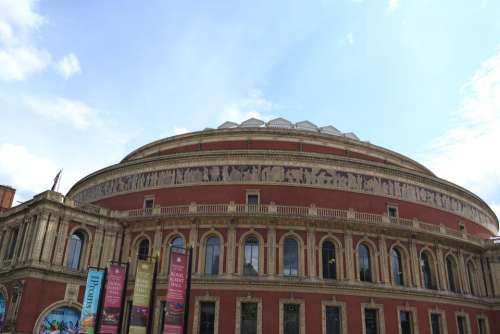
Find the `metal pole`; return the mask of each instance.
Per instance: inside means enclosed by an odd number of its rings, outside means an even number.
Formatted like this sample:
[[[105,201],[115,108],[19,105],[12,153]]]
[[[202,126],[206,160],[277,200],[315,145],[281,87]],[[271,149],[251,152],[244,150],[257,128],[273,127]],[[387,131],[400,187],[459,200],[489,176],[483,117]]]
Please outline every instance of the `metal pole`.
[[[187,284],[185,302],[184,324],[183,329],[183,334],[188,334],[189,311],[190,299],[191,285],[192,263],[192,257],[193,249],[191,245],[189,248],[189,252],[188,269]]]

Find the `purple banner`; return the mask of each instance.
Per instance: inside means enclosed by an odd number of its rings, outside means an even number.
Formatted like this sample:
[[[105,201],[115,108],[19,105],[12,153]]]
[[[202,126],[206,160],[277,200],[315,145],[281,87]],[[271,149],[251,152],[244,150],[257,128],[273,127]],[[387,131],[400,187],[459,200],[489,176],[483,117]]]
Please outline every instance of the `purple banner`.
[[[182,334],[183,330],[185,306],[185,298],[187,279],[186,271],[187,267],[187,258],[186,254],[173,251],[170,252],[170,266],[166,304],[164,323],[163,334]]]
[[[109,267],[107,274],[107,279],[105,287],[104,301],[99,330],[99,333],[104,334],[116,334],[118,333],[120,318],[121,320],[123,294],[126,276],[126,265],[114,264]]]

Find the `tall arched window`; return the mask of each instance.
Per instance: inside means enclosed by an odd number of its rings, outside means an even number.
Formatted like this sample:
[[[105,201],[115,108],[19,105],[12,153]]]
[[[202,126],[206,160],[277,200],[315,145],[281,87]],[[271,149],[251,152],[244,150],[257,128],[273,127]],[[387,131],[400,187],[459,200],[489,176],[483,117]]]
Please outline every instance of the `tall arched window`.
[[[184,250],[184,241],[182,237],[178,236],[174,238],[173,238],[170,243],[170,246],[175,249],[176,252],[183,252]]]
[[[476,279],[475,280],[476,275],[476,271],[473,263],[471,262],[473,261],[469,261],[467,265],[467,271],[469,282],[470,293],[473,295],[479,294],[476,288],[476,283],[475,285]]]
[[[446,265],[448,278],[448,282],[449,290],[453,292],[458,292],[457,271],[457,269],[456,264],[454,260],[451,256],[447,256],[446,259]]]
[[[259,271],[259,244],[258,240],[254,237],[250,237],[245,240],[244,251],[244,264],[243,271],[244,275],[257,275]]]
[[[205,266],[204,270],[205,274],[213,275],[217,275],[219,272],[219,264],[220,246],[220,242],[218,236],[211,236],[206,240],[205,262]]]
[[[403,264],[402,259],[401,252],[396,248],[392,248],[390,253],[391,259],[392,270],[393,276],[394,284],[401,286],[405,285],[404,284]]]
[[[140,260],[145,260],[148,258],[149,254],[149,240],[147,239],[142,239],[139,244],[137,258]]]
[[[84,241],[85,241],[83,233],[80,231],[75,231],[71,236],[69,240],[68,250],[68,254],[67,258],[66,267],[71,270],[79,270],[80,268],[81,261],[83,250]]]
[[[423,279],[424,288],[431,289],[435,289],[436,287],[434,283],[433,273],[432,270],[431,261],[428,253],[424,251],[424,252],[421,253],[421,268]]]
[[[328,279],[337,279],[336,266],[336,259],[335,246],[331,241],[327,240],[322,244],[322,260],[323,274],[323,278]]]
[[[299,248],[297,240],[290,238],[286,238],[284,242],[283,249],[283,274],[286,276],[298,276],[299,268],[299,263],[298,265],[299,260],[298,251]]]
[[[361,281],[370,282],[372,281],[371,258],[370,253],[370,251],[367,245],[362,243],[358,247],[359,270],[359,276]]]

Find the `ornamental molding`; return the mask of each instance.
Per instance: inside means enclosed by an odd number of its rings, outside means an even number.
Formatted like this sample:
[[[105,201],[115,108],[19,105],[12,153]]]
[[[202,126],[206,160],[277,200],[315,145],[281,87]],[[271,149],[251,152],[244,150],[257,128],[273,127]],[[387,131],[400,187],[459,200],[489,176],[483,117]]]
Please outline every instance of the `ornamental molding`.
[[[375,195],[410,202],[435,208],[455,214],[480,224],[495,233],[497,229],[495,220],[475,204],[461,196],[423,181],[423,176],[414,181],[415,175],[409,174],[404,178],[399,175],[390,175],[374,171],[362,171],[358,168],[317,164],[313,166],[293,163],[273,164],[249,164],[247,159],[247,164],[237,164],[213,165],[190,166],[145,168],[141,171],[128,171],[124,170],[104,178],[99,178],[86,187],[74,193],[73,199],[79,202],[88,203],[115,196],[140,191],[188,186],[226,184],[245,184],[282,185],[329,189]]]

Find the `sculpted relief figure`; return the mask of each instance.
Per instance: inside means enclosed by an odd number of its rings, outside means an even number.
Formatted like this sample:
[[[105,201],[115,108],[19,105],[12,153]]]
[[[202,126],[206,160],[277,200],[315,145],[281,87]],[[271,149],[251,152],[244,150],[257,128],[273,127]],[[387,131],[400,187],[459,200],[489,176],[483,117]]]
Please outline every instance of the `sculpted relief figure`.
[[[111,195],[160,187],[167,187],[175,185],[207,183],[232,182],[259,183],[276,183],[303,184],[338,189],[358,191],[392,197],[414,202],[418,202],[454,212],[482,224],[492,224],[489,217],[477,208],[444,194],[423,187],[375,176],[330,169],[305,167],[254,165],[227,165],[225,166],[211,166],[168,169],[121,176],[90,187],[79,192],[74,196],[75,200],[82,203],[88,203]]]

